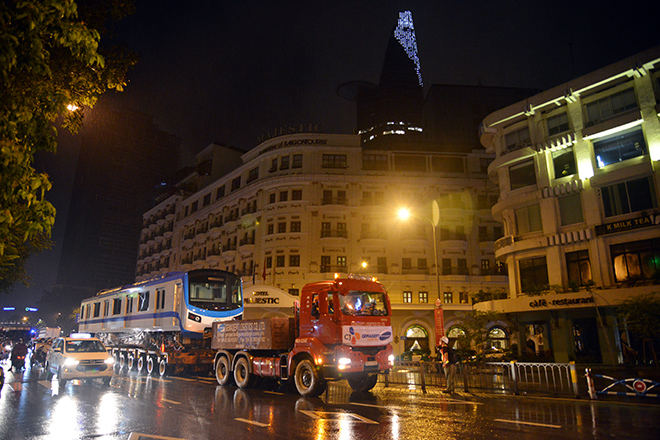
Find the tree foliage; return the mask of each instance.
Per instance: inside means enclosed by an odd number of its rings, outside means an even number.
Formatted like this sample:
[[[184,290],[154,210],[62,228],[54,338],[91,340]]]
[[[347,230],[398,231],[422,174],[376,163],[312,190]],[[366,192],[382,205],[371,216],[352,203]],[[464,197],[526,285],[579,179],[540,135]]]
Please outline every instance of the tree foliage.
[[[121,18],[132,11],[132,3],[120,0],[96,0],[76,2],[72,0],[5,0],[0,5],[0,167],[0,290],[7,292],[18,280],[27,283],[24,262],[28,256],[49,246],[51,231],[55,218],[55,209],[45,196],[52,187],[47,174],[38,172],[33,168],[34,153],[40,150],[56,153],[56,133],[55,122],[60,116],[62,126],[75,133],[81,126],[84,106],[92,107],[101,95],[109,89],[121,91],[126,84],[126,73],[136,60],[133,55],[119,48],[100,45],[101,35],[107,32],[107,24]]]
[[[660,292],[651,292],[651,293],[639,295],[628,299],[621,303],[617,308],[618,316],[624,319],[629,332],[633,333],[641,339],[656,340],[660,338]]]

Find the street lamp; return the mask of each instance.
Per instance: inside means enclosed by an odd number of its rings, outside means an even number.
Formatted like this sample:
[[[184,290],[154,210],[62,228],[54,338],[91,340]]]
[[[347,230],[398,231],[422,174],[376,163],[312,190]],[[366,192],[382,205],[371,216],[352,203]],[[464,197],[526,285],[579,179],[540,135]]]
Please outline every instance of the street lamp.
[[[403,207],[399,209],[397,214],[400,220],[406,221],[412,218],[427,220],[431,224],[432,228],[433,248],[433,252],[436,276],[437,292],[437,297],[441,305],[443,301],[441,297],[440,286],[440,279],[438,261],[437,243],[436,234],[437,225],[439,221],[439,207],[436,201],[432,200],[432,214],[433,218],[421,217],[417,217],[412,214],[408,208]]]

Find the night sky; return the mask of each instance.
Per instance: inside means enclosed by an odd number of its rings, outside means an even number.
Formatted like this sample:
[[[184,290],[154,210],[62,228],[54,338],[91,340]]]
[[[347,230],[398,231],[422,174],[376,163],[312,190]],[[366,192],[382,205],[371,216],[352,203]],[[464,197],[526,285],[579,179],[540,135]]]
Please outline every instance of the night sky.
[[[546,89],[629,56],[660,43],[657,20],[660,7],[656,2],[616,1],[422,1],[416,2],[370,1],[205,1],[136,0],[137,12],[119,23],[117,37],[140,55],[140,63],[129,75],[130,83],[124,92],[106,98],[152,115],[156,124],[163,130],[180,137],[187,160],[214,140],[248,150],[257,145],[259,136],[280,126],[305,123],[322,124],[329,133],[352,133],[356,124],[354,104],[337,96],[336,89],[343,82],[361,80],[377,83],[387,43],[400,11],[412,10],[425,90],[432,84],[486,85]],[[58,247],[33,258],[27,265],[34,282],[30,288],[16,287],[12,298],[20,308],[32,303],[54,284],[57,273]],[[62,240],[67,203],[67,172],[57,171],[51,198],[59,212],[53,239]],[[56,158],[52,164],[64,162]]]

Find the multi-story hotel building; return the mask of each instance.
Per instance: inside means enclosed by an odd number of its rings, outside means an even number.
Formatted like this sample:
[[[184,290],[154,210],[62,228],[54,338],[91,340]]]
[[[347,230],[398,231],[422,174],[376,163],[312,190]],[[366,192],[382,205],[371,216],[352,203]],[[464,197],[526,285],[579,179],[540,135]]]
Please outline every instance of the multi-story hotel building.
[[[494,240],[502,236],[502,225],[492,220],[490,209],[499,191],[487,178],[487,168],[493,156],[482,151],[469,154],[363,149],[359,135],[319,134],[304,126],[304,132],[288,134],[269,139],[246,153],[213,143],[197,155],[197,169],[176,184],[172,192],[144,214],[136,279],[141,280],[170,271],[209,267],[229,270],[243,275],[247,302],[255,292],[276,288],[295,296],[305,283],[332,278],[336,272],[366,274],[377,277],[390,293],[394,311],[395,348],[399,354],[417,344],[422,349],[433,348],[435,333],[434,306],[439,297],[444,304],[446,331],[460,325],[460,311],[472,310],[471,299],[480,292],[505,295],[508,283],[503,267],[495,261]],[[414,218],[405,223],[397,219],[397,210],[403,205],[412,210]],[[432,219],[431,206],[435,200],[440,207],[439,218]],[[437,240],[437,259],[434,253],[434,236]]]
[[[489,176],[500,188],[500,198],[492,210],[494,218],[504,225],[504,236],[495,243],[496,259],[507,264],[509,275],[509,298],[476,304],[475,309],[506,311],[513,320],[519,345],[559,362],[576,361],[613,363],[622,362],[626,341],[642,349],[641,341],[632,341],[625,322],[617,318],[615,306],[630,296],[657,291],[660,271],[660,211],[658,203],[660,192],[660,48],[654,48],[546,91],[490,114],[483,120],[481,143],[497,157],[489,167]]]

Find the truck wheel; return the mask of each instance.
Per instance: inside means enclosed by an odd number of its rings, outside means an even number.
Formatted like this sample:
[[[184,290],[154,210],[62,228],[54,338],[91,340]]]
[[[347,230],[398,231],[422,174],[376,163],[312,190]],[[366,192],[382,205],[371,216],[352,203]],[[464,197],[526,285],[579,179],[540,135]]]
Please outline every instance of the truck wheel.
[[[300,395],[306,397],[315,397],[321,394],[325,388],[325,382],[317,370],[312,361],[308,359],[304,359],[297,364],[294,377],[296,388]]]
[[[148,375],[152,375],[153,372],[155,367],[154,358],[153,356],[149,356],[147,359],[146,365],[147,373]]]
[[[248,360],[244,357],[240,357],[236,363],[234,370],[234,379],[237,386],[242,389],[249,387],[251,383],[252,376],[249,372]]]
[[[378,374],[365,374],[363,375],[359,375],[348,378],[348,382],[352,389],[357,392],[365,392],[370,390],[374,388],[378,380]]]
[[[136,361],[135,363],[135,358],[133,355],[129,355],[128,358],[128,371],[133,371],[135,367]]]
[[[143,373],[145,370],[145,356],[143,355],[138,355],[137,366],[137,370],[138,374]]]
[[[215,372],[217,383],[223,386],[230,384],[232,379],[232,375],[230,370],[228,358],[224,356],[220,356],[217,361],[215,367]]]
[[[167,363],[165,359],[161,359],[159,363],[159,376],[163,377],[164,376],[166,375],[168,370],[167,365]]]
[[[126,366],[126,354],[124,353],[122,353],[119,355],[120,359],[119,365],[120,365],[119,369],[122,370],[124,370]]]

